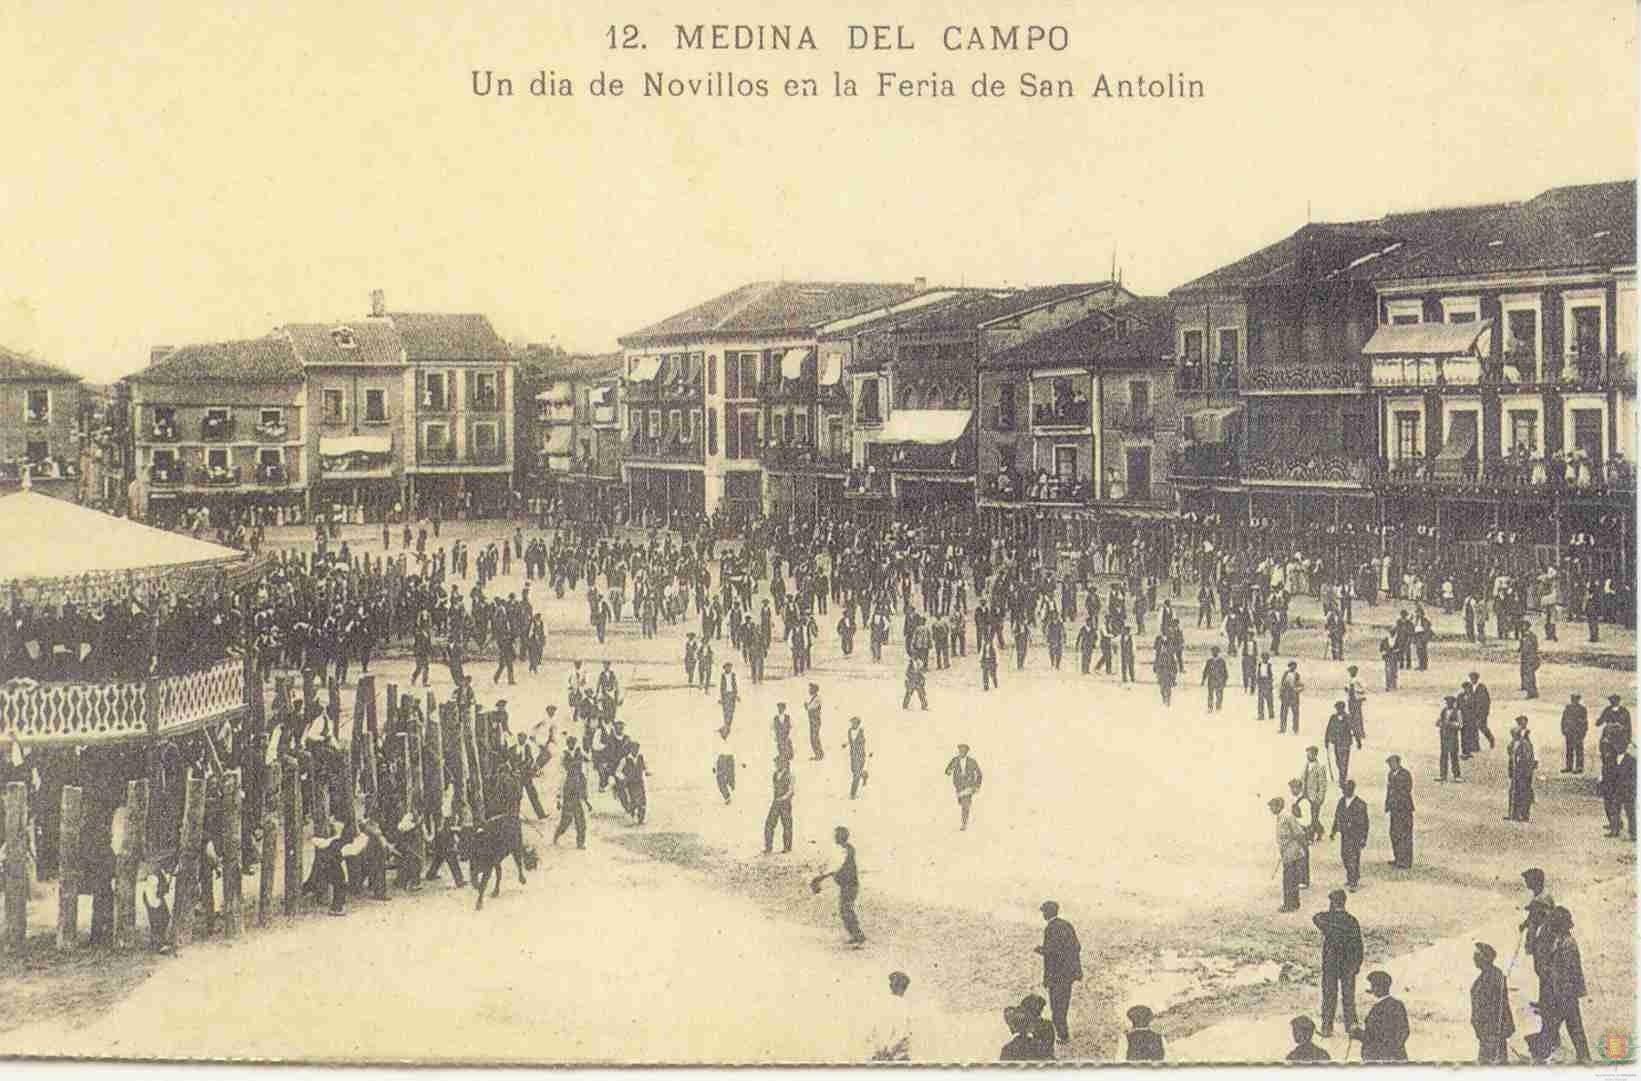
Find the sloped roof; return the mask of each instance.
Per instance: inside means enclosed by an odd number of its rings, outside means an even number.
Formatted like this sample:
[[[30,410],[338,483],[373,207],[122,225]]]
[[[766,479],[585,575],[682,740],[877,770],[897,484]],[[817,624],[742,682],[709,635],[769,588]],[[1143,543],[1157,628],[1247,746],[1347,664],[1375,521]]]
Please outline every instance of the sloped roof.
[[[972,332],[984,324],[1019,314],[1041,306],[1118,286],[1111,281],[1067,283],[1020,289],[976,290],[898,323],[894,329],[896,333]]]
[[[285,336],[270,336],[257,339],[191,344],[177,347],[155,363],[129,377],[133,382],[171,384],[210,380],[247,383],[285,383],[300,382],[304,376],[291,342]]]
[[[1375,280],[1485,274],[1511,271],[1633,264],[1635,259],[1637,190],[1635,179],[1623,181],[1553,188],[1521,204],[1500,208],[1495,213],[1467,221],[1433,243],[1411,245],[1372,270]]]
[[[541,351],[526,349],[517,356],[522,378],[526,376],[547,381],[570,380],[593,380],[618,377],[622,374],[624,362],[623,355],[618,352],[593,354],[549,354]]]
[[[645,345],[658,339],[813,329],[840,318],[907,299],[917,292],[915,285],[904,283],[839,282],[765,282],[747,284],[618,339],[624,346]]]
[[[1103,310],[999,352],[982,361],[981,368],[991,370],[1013,370],[1055,366],[1132,365],[1139,362],[1154,361],[1173,353],[1173,304],[1164,298],[1143,297]],[[1119,325],[1127,332],[1119,333]]]
[[[83,378],[67,370],[0,345],[0,381],[59,382],[79,382]]]
[[[158,529],[128,519],[118,518],[34,491],[21,491],[0,498],[0,532],[9,542],[0,547],[0,583],[33,579],[51,579],[220,561],[237,561],[245,557],[237,550]]]
[[[282,329],[292,342],[299,362],[306,366],[396,366],[404,363],[402,342],[393,323],[383,319],[368,318],[327,324],[310,323],[285,325]],[[351,348],[342,343],[351,339]]]
[[[497,334],[486,316],[474,313],[390,313],[389,318],[398,332],[409,361],[467,360],[489,360],[504,361],[512,358],[512,351]]]

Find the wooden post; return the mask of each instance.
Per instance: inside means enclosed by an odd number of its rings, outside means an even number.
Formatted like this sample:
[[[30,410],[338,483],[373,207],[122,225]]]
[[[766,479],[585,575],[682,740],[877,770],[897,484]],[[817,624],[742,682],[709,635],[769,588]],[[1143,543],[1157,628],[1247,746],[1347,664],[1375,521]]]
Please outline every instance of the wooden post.
[[[76,944],[79,906],[81,829],[83,812],[82,789],[74,785],[62,788],[59,839],[59,891],[57,945],[60,950],[71,950]]]
[[[442,800],[445,783],[445,770],[443,726],[431,693],[429,692],[426,729],[424,736],[424,755],[427,765],[427,794],[426,810],[437,829],[440,824],[438,820],[442,806]]]
[[[126,810],[127,814],[126,828],[121,851],[117,855],[115,890],[115,944],[117,949],[130,949],[136,947],[136,892],[138,873],[145,851],[149,796],[149,782],[146,778],[127,782]]]
[[[302,883],[302,844],[300,779],[298,763],[288,758],[284,762],[284,774],[281,794],[282,798],[284,854],[284,888],[283,907],[285,916],[293,916],[298,914]]]
[[[346,788],[346,798],[341,811],[341,819],[350,834],[357,830],[359,815],[357,777],[358,776],[353,744],[350,744],[343,756],[344,781]]]
[[[205,780],[189,770],[185,786],[184,809],[180,836],[175,891],[175,901],[171,930],[173,944],[179,947],[191,941],[194,922],[193,913],[199,890],[201,856],[203,845],[203,822],[205,798]]]
[[[384,717],[388,728],[392,729],[400,717],[402,708],[397,685],[393,683],[386,683]]]
[[[361,675],[358,683],[359,693],[363,698],[365,706],[365,718],[368,731],[374,734],[379,731],[374,675]]]
[[[470,806],[476,822],[484,822],[487,816],[484,795],[484,781],[482,768],[470,710],[461,709],[459,720],[459,728],[464,757],[468,757],[468,768],[467,773],[470,780],[469,792]]]
[[[439,707],[441,755],[453,783],[455,802],[454,814],[465,823],[470,822],[470,816],[464,814],[469,808],[467,793],[467,777],[464,748],[460,738],[460,728],[454,717],[455,711],[452,703],[444,703]]]
[[[242,903],[243,888],[241,862],[243,797],[240,770],[232,770],[225,774],[223,781],[223,843],[222,862],[224,933],[229,940],[239,937],[243,928]]]
[[[29,888],[29,845],[26,835],[26,784],[22,782],[9,782],[4,791],[5,836],[7,840],[4,879],[5,938],[7,947],[11,952],[22,952],[26,941]]]
[[[422,781],[420,765],[421,750],[419,733],[413,729],[404,735],[405,789],[406,808],[411,810],[414,819],[426,814],[422,800]],[[411,861],[418,867],[425,867],[426,859],[423,843],[423,834],[418,820],[407,841]]]
[[[340,731],[341,711],[341,688],[333,677],[327,680],[327,713],[331,726],[331,730],[339,735]]]
[[[261,814],[261,841],[258,874],[258,892],[257,927],[266,927],[274,906],[274,883],[277,852],[278,818],[272,811]]]

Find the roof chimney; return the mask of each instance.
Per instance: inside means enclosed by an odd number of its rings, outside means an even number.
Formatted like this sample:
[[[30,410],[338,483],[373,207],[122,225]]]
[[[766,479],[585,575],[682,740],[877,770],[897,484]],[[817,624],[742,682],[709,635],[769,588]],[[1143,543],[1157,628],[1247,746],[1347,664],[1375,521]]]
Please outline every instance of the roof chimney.
[[[385,301],[385,292],[381,289],[375,289],[370,292],[371,316],[380,319],[386,315]]]
[[[919,276],[914,278],[913,283],[914,292],[919,293],[926,292],[928,285],[927,277]]]
[[[150,348],[149,366],[151,366],[162,360],[172,352],[174,347],[170,345],[155,345]]]

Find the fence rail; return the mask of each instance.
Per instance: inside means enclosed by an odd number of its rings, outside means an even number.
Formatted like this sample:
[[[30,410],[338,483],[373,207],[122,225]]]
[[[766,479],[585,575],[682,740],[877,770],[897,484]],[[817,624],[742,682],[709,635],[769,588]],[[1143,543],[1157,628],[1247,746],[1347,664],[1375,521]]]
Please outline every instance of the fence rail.
[[[242,661],[233,658],[199,671],[148,680],[101,683],[25,683],[0,687],[0,737],[14,733],[23,745],[63,743],[80,744],[107,743],[147,737],[176,735],[210,721],[226,717],[244,708],[245,688]]]

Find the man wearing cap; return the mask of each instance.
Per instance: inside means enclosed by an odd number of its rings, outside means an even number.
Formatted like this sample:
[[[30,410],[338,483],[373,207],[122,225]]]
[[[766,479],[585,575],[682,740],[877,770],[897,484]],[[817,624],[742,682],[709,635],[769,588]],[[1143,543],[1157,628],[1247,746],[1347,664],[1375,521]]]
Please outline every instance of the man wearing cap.
[[[1364,681],[1360,679],[1358,665],[1347,666],[1346,700],[1352,733],[1359,749],[1365,737],[1365,724],[1364,705],[1367,692]]]
[[[982,783],[983,775],[978,763],[969,756],[969,745],[958,744],[956,754],[949,762],[944,772],[951,778],[960,810],[960,830],[966,830],[970,816],[972,801]]]
[[[1220,656],[1220,648],[1214,645],[1211,649],[1211,655],[1205,663],[1201,682],[1207,689],[1207,712],[1216,712],[1222,708],[1224,691],[1228,678],[1228,670],[1224,658]]]
[[[1165,1049],[1161,1035],[1150,1028],[1154,1017],[1152,1009],[1143,1005],[1135,1005],[1125,1013],[1132,1027],[1126,1034],[1126,1051],[1125,1060],[1130,1062],[1145,1061],[1164,1061]]]
[[[1538,697],[1537,679],[1536,674],[1540,664],[1538,642],[1536,635],[1526,621],[1522,620],[1518,622],[1519,632],[1519,659],[1521,690],[1525,698],[1534,699]]]
[[[1303,688],[1296,661],[1289,661],[1280,682],[1279,695],[1280,709],[1279,734],[1286,732],[1288,720],[1291,714],[1295,736],[1299,733],[1300,705],[1300,695]]]
[[[1297,912],[1299,905],[1299,890],[1303,874],[1308,831],[1290,815],[1283,813],[1285,802],[1281,797],[1273,797],[1268,802],[1268,806],[1276,820],[1276,834],[1281,869],[1283,902],[1278,912]]]
[[[871,1061],[910,1061],[915,1027],[905,996],[910,984],[907,974],[898,970],[891,973],[888,978],[891,1000],[883,1018],[873,1027]]]
[[[1569,695],[1569,703],[1564,707],[1561,719],[1561,728],[1564,738],[1564,763],[1563,773],[1584,773],[1584,743],[1588,729],[1588,714],[1578,691]]]
[[[1307,760],[1300,779],[1302,792],[1306,801],[1310,804],[1310,832],[1313,839],[1320,840],[1324,834],[1319,819],[1320,809],[1328,797],[1329,781],[1327,770],[1323,762],[1318,760],[1318,747],[1311,746],[1306,749]]]
[[[1347,703],[1342,700],[1335,703],[1333,713],[1326,723],[1323,745],[1330,753],[1337,766],[1338,777],[1341,782],[1348,778],[1352,740],[1360,749],[1361,741],[1347,712]]]
[[[1408,1016],[1404,1005],[1390,994],[1392,977],[1382,970],[1375,970],[1367,975],[1369,990],[1378,1000],[1369,1011],[1361,1028],[1351,1030],[1351,1034],[1361,1045],[1362,1062],[1407,1061],[1406,1044],[1409,1033]]]
[[[1336,1007],[1342,1004],[1344,1024],[1348,1030],[1356,1027],[1355,984],[1362,961],[1363,945],[1359,922],[1346,909],[1346,891],[1336,888],[1329,895],[1330,909],[1313,915],[1313,923],[1322,934],[1322,1013],[1321,1036],[1332,1036]]]
[[[1524,715],[1518,715],[1515,720],[1507,755],[1507,763],[1509,784],[1507,805],[1508,809],[1506,819],[1524,822],[1530,821],[1530,812],[1534,797],[1533,776],[1537,766],[1537,762],[1528,729],[1528,718]]]
[[[1290,1027],[1295,1046],[1287,1054],[1286,1061],[1303,1063],[1332,1061],[1331,1056],[1326,1050],[1315,1045],[1313,1041],[1316,1029],[1314,1023],[1308,1016],[1300,1015],[1292,1019]]]
[[[777,757],[772,777],[772,797],[764,828],[764,855],[771,854],[776,826],[781,826],[783,841],[782,853],[790,853],[792,844],[793,824],[792,810],[795,785],[790,769],[790,758]]]
[[[1469,722],[1468,745],[1462,749],[1467,752],[1479,750],[1479,736],[1485,736],[1491,749],[1496,746],[1496,740],[1489,726],[1492,701],[1490,691],[1478,673],[1470,672],[1468,678],[1468,685],[1473,714],[1473,718],[1466,718]]]
[[[811,881],[812,892],[818,893],[822,882],[828,877],[832,878],[838,889],[839,909],[840,918],[849,937],[847,941],[851,945],[860,945],[866,941],[855,911],[855,902],[859,892],[859,877],[856,861],[856,850],[849,840],[850,834],[847,828],[840,826],[834,829],[834,840],[843,851],[843,857],[838,868],[815,877]]]
[[[1267,651],[1261,655],[1256,671],[1256,720],[1264,720],[1277,714],[1273,699],[1275,679],[1270,655]]]
[[[1617,837],[1621,828],[1622,807],[1619,790],[1621,786],[1618,775],[1618,758],[1631,743],[1632,729],[1629,711],[1621,705],[1621,696],[1613,693],[1609,698],[1609,704],[1596,719],[1596,727],[1602,731],[1598,739],[1598,751],[1602,764],[1601,788],[1608,824],[1607,835]]]
[[[1455,781],[1461,780],[1460,769],[1460,732],[1462,721],[1455,695],[1447,695],[1444,700],[1445,704],[1439,712],[1436,725],[1439,735],[1440,761],[1439,781],[1444,782],[1448,780],[1449,768]]]
[[[738,695],[738,682],[731,663],[725,662],[722,667],[722,672],[719,682],[720,698],[723,720],[721,735],[727,737],[732,727]]]
[[[1389,820],[1389,832],[1393,855],[1390,866],[1408,870],[1413,864],[1413,824],[1414,820],[1413,779],[1410,772],[1402,766],[1400,755],[1389,755],[1386,761],[1388,767],[1385,810]]]
[[[586,813],[587,799],[587,785],[585,768],[588,758],[584,751],[577,746],[576,738],[572,735],[567,737],[562,759],[564,774],[560,798],[560,819],[554,833],[553,844],[557,845],[558,839],[574,825],[578,849],[585,849],[587,825]]]
[[[1471,1023],[1478,1042],[1477,1064],[1507,1064],[1509,1058],[1506,1047],[1507,1040],[1515,1032],[1504,973],[1495,965],[1496,950],[1486,942],[1475,942],[1473,958],[1478,974],[1471,987]]]
[[[1349,780],[1341,782],[1342,796],[1337,806],[1330,838],[1335,836],[1340,838],[1341,859],[1346,872],[1348,889],[1353,891],[1359,887],[1361,853],[1367,842],[1369,834],[1369,821],[1366,802],[1356,795],[1356,782]]]
[[[1070,923],[1059,916],[1059,905],[1050,899],[1039,907],[1045,921],[1043,943],[1033,950],[1043,958],[1044,985],[1048,989],[1054,1029],[1059,1041],[1069,1041],[1068,1014],[1072,985],[1083,977],[1078,936]]]

